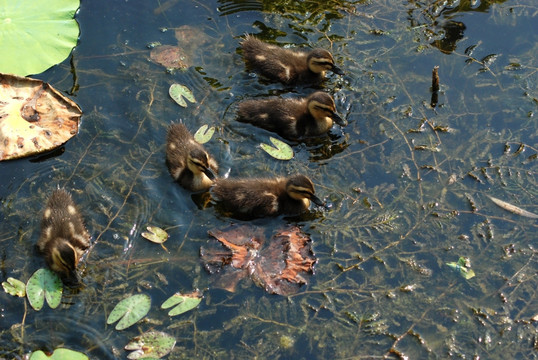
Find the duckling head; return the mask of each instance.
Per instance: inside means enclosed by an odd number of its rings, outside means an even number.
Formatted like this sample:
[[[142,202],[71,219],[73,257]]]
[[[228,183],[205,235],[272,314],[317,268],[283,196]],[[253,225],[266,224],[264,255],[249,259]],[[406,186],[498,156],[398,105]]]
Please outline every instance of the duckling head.
[[[81,282],[76,270],[79,260],[79,255],[77,251],[68,239],[59,237],[49,241],[46,259],[50,268],[58,274],[67,285],[75,285]]]
[[[204,174],[211,180],[215,180],[215,175],[210,168],[210,163],[209,157],[205,151],[196,148],[191,150],[188,155],[187,164],[188,167],[191,172],[196,175]]]
[[[315,194],[314,186],[311,180],[307,177],[303,175],[294,175],[287,180],[286,187],[286,192],[291,198],[299,201],[303,201],[306,207],[310,206],[310,201],[314,202],[317,206],[326,206]]]
[[[322,91],[318,91],[310,95],[307,100],[307,108],[310,113],[318,123],[326,122],[330,124],[329,127],[332,126],[333,121],[342,126],[346,126],[346,122],[336,113],[336,107],[333,98],[328,94]]]
[[[327,70],[332,72],[338,75],[342,75],[345,73],[340,68],[336,66],[333,58],[330,52],[326,50],[322,49],[315,49],[311,51],[307,58],[307,63],[309,70],[315,73],[323,75]]]

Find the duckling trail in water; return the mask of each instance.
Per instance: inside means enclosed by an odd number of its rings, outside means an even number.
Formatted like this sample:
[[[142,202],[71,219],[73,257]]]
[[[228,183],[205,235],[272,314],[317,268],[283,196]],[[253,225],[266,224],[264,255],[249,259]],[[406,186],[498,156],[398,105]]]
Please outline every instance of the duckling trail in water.
[[[333,125],[333,121],[342,126],[346,125],[345,121],[337,114],[335,104],[333,98],[328,94],[321,91],[317,91],[305,98],[295,99],[284,99],[277,97],[269,99],[257,100],[247,100],[240,103],[238,110],[238,121],[249,123],[259,127],[276,133],[288,140],[296,140],[303,137],[316,136],[323,134],[329,131]]]
[[[215,178],[215,173],[218,173],[218,164],[208,153],[203,146],[196,141],[184,124],[177,123],[170,125],[167,136],[166,159],[166,163],[170,174],[181,186],[191,191],[203,191],[208,189],[212,185]]]
[[[90,236],[85,227],[81,216],[76,206],[69,193],[63,189],[59,189],[54,191],[49,199],[43,214],[41,234],[37,244],[38,248],[44,255],[47,263],[50,268],[58,274],[67,285],[77,285],[80,281],[76,270],[79,260],[90,244]]]
[[[275,178],[229,179],[217,179],[211,191],[214,199],[218,207],[227,215],[244,220],[265,217],[283,215],[299,215],[307,211],[311,201],[317,205],[324,206],[323,202],[315,195],[314,185],[309,178],[303,175],[295,175],[288,178],[280,177]]]
[[[263,76],[273,81],[277,81],[287,85],[314,84],[320,83],[325,77],[325,72],[330,71],[339,75],[345,74],[340,68],[336,66],[333,57],[329,51],[322,49],[314,49],[310,52],[294,51],[265,43],[254,37],[249,35],[241,43],[244,58],[248,65]]]

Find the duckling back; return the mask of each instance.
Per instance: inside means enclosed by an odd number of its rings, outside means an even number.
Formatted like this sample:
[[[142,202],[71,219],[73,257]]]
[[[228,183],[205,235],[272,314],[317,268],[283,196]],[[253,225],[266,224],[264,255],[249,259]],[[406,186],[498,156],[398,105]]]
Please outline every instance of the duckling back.
[[[78,262],[83,253],[90,246],[90,236],[85,227],[80,213],[70,194],[61,188],[53,192],[49,199],[43,214],[41,229],[41,234],[37,244],[38,248],[45,256],[48,265],[52,270],[56,272],[64,279],[73,279]]]
[[[243,55],[247,64],[260,74],[272,81],[277,81],[287,85],[304,84],[315,84],[321,82],[325,75],[325,70],[330,70],[338,74],[344,74],[334,63],[334,59],[328,51],[321,49],[315,49],[309,53],[300,51],[294,51],[265,43],[252,36],[247,36],[241,44]]]
[[[218,166],[216,162],[207,152],[202,145],[197,142],[185,126],[180,123],[170,125],[167,136],[166,161],[169,172],[174,179],[183,187],[191,191],[197,191],[206,190],[213,184],[214,174],[218,172]]]
[[[326,133],[333,125],[333,121],[345,126],[345,122],[337,115],[334,101],[330,95],[324,92],[319,91],[310,95],[306,98],[294,99],[286,99],[276,98],[260,100],[247,100],[240,103],[238,110],[238,121],[249,123],[262,128],[276,133],[288,140],[296,140],[305,136],[317,136]]]
[[[298,215],[308,210],[310,204],[310,200],[320,203],[319,199],[315,197],[312,183],[308,178],[302,175],[298,175],[288,178],[281,177],[271,178],[224,179],[217,179],[211,191],[214,199],[217,203],[217,206],[226,214],[239,219],[249,219],[282,215]]]

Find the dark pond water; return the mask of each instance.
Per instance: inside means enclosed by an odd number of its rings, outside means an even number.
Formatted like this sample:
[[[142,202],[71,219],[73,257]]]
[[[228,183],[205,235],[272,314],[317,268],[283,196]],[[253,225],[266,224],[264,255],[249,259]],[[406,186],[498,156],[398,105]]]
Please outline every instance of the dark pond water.
[[[1,163],[0,201],[0,282],[12,277],[26,281],[35,270],[46,265],[35,249],[43,207],[51,191],[59,186],[67,188],[81,208],[94,243],[82,264],[85,287],[77,292],[66,290],[60,308],[34,311],[22,299],[0,292],[0,357],[20,358],[34,350],[65,347],[86,353],[92,359],[127,358],[123,347],[133,337],[152,329],[168,332],[178,340],[169,358],[271,358],[292,359],[361,358],[430,358],[533,359],[537,358],[538,286],[537,221],[495,206],[489,196],[538,214],[536,156],[538,148],[537,101],[538,7],[534,1],[282,1],[83,1],[78,17],[82,35],[71,59],[37,76],[66,93],[82,107],[84,113],[79,134],[58,151],[46,156]],[[330,209],[293,222],[310,235],[318,261],[311,282],[292,297],[272,295],[244,279],[234,293],[217,288],[200,263],[199,250],[211,241],[206,232],[238,223],[216,213],[213,208],[202,209],[189,193],[173,183],[164,163],[164,141],[168,124],[181,119],[192,131],[205,124],[218,128],[207,148],[220,163],[222,176],[273,176],[301,172],[312,178],[319,196],[332,204]],[[285,89],[277,84],[266,84],[246,71],[238,49],[240,38],[248,33],[284,46],[328,48],[347,75],[329,77],[323,88],[334,96],[339,113],[349,122],[345,128],[334,127],[328,137],[294,146],[295,156],[290,162],[272,159],[258,147],[271,134],[235,121],[236,104],[242,99],[270,95],[289,97],[309,94],[312,88]],[[199,32],[190,39],[190,68],[171,72],[150,60],[149,44],[176,45],[175,30],[186,25]],[[149,294],[153,305],[146,319],[121,332],[106,324],[106,318],[117,301],[135,293]],[[205,297],[197,309],[171,319],[159,305],[172,294],[200,289]],[[168,97],[168,87],[175,82],[191,88],[198,102],[182,109]],[[168,230],[167,250],[140,237],[148,224]],[[476,275],[468,281],[445,264],[467,256]],[[436,107],[431,107],[431,73],[435,65],[439,66],[440,90]],[[254,221],[270,231],[286,226],[285,218]]]

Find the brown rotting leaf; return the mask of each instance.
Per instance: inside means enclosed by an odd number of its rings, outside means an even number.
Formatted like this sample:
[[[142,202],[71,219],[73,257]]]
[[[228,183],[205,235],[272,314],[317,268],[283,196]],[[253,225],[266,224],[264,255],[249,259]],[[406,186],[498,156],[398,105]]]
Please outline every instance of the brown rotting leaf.
[[[63,95],[50,85],[40,80],[7,74],[0,74],[0,160],[15,159],[51,150],[63,144],[77,133],[80,119],[82,112],[77,104]]]

